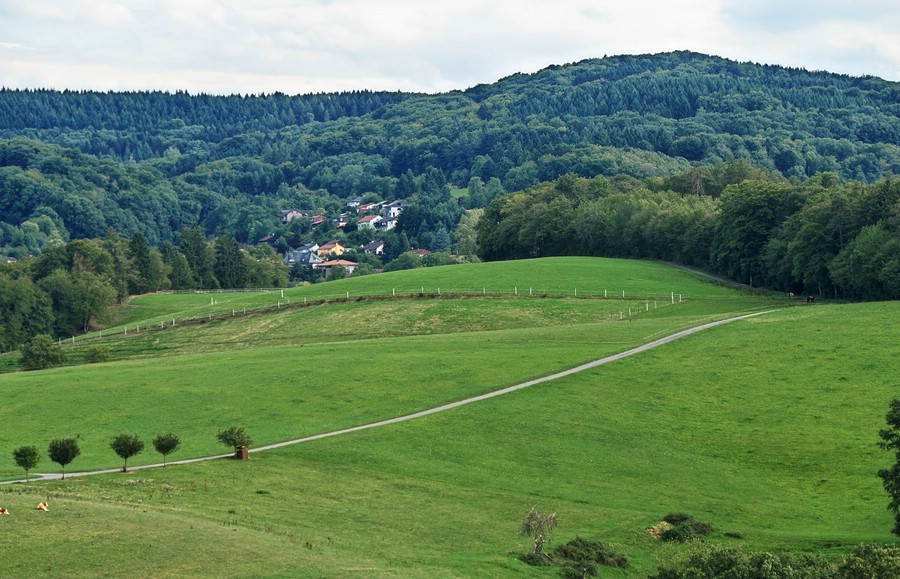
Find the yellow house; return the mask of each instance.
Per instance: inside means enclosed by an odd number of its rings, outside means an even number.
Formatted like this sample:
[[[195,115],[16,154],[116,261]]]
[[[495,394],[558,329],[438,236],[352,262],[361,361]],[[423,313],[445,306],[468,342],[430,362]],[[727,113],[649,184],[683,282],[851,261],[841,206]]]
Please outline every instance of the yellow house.
[[[325,257],[332,255],[341,256],[348,250],[338,239],[320,246],[316,253],[321,257]]]

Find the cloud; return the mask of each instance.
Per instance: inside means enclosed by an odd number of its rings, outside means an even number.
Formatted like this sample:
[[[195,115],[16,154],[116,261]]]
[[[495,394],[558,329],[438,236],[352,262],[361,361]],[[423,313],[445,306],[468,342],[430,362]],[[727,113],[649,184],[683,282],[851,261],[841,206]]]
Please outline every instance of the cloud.
[[[862,0],[850,7],[837,0],[758,1],[712,0],[601,2],[594,0],[521,0],[515,4],[464,0],[386,0],[376,3],[366,0],[75,0],[60,2],[53,0],[0,0],[0,46],[6,53],[0,61],[0,77],[7,86],[45,86],[100,89],[159,89],[217,93],[308,92],[356,89],[438,91],[464,88],[512,74],[608,54],[645,53],[688,49],[731,58],[899,78],[898,14],[888,1]],[[12,50],[27,45],[30,51]]]

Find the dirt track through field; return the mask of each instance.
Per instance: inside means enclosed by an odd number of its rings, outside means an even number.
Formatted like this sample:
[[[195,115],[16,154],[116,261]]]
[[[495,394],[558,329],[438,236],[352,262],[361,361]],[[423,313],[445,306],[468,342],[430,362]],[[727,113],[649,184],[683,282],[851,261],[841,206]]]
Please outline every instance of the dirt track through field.
[[[262,452],[287,446],[399,423],[449,410],[513,392],[539,384],[575,374],[649,350],[698,332],[717,326],[766,314],[775,310],[767,310],[711,322],[683,330],[622,352],[615,354],[560,372],[480,395],[413,413],[380,421],[257,447],[249,450],[250,453]],[[166,464],[171,466],[234,457],[234,452],[218,455],[170,461]],[[122,472],[120,468],[102,470],[66,473],[67,478]],[[60,479],[61,475],[56,473],[46,474],[31,473],[31,481]],[[163,467],[162,463],[130,467],[129,472],[152,468]],[[22,480],[0,482],[2,484],[26,482]]]

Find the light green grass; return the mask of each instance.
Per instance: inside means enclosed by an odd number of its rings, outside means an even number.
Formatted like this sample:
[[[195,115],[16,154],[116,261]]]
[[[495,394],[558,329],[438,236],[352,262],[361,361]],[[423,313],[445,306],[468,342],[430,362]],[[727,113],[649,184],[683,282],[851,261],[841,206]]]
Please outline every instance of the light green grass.
[[[711,299],[734,297],[735,292],[694,274],[656,262],[583,257],[563,257],[447,266],[391,272],[269,292],[203,293],[140,296],[133,299],[117,314],[122,323],[145,325],[157,325],[183,319],[243,313],[245,309],[266,308],[312,300],[381,296],[452,293],[507,295],[540,295],[598,297],[621,298],[624,291],[625,299],[647,298],[663,300],[672,298]]]
[[[642,530],[672,510],[688,511],[723,531],[741,531],[747,548],[843,551],[861,541],[888,541],[891,522],[874,472],[887,462],[874,443],[900,368],[889,350],[896,343],[900,310],[897,304],[792,308],[708,331],[608,366],[428,418],[259,454],[247,462],[225,461],[82,479],[0,487],[0,504],[15,512],[0,521],[14,548],[0,562],[0,575],[297,576],[320,577],[556,577],[556,571],[528,568],[515,559],[529,543],[515,531],[530,506],[560,513],[554,544],[578,535],[602,540],[627,553],[635,565],[628,576],[645,576],[665,551]],[[175,430],[186,442],[176,458],[224,452],[213,433],[234,422],[247,426],[257,445],[404,414],[557,371],[727,314],[784,306],[784,300],[745,296],[679,271],[648,262],[567,258],[475,266],[463,278],[468,284],[555,281],[561,285],[610,281],[637,295],[684,293],[687,301],[655,308],[646,300],[526,298],[413,299],[335,303],[89,341],[66,350],[76,359],[89,344],[104,344],[120,362],[0,376],[0,449],[36,443],[42,450],[51,437],[81,434],[84,452],[68,470],[121,466],[107,442],[117,432],[138,432],[147,442],[157,432]],[[289,298],[355,284],[370,294],[403,282],[447,287],[457,266],[370,277],[285,291]],[[202,311],[210,297],[261,302],[272,297],[256,293],[140,297],[150,309],[133,319]],[[0,456],[0,478],[21,477],[7,452]],[[149,447],[129,465],[159,460]],[[50,513],[34,512],[34,503],[51,498]],[[614,315],[630,306],[635,316],[619,322]],[[46,458],[38,471],[57,471]]]
[[[601,540],[630,555],[634,565],[628,576],[646,576],[664,550],[642,531],[670,511],[686,511],[715,525],[717,542],[725,531],[741,531],[745,548],[778,550],[786,548],[840,553],[860,542],[890,542],[891,522],[875,471],[890,460],[875,444],[889,400],[896,395],[900,359],[893,352],[900,337],[900,303],[790,309],[716,328],[601,368],[428,418],[257,455],[245,463],[230,461],[1,489],[0,501],[16,514],[1,521],[14,545],[0,565],[6,575],[113,575],[198,576],[556,577],[556,571],[530,569],[514,559],[529,543],[515,533],[522,516],[531,506],[560,513],[552,545],[580,535]],[[657,321],[649,319],[605,326],[649,338]],[[505,332],[494,332],[471,344],[471,351],[482,352]],[[387,340],[425,347],[447,335]],[[34,513],[33,504],[51,494],[51,512]],[[562,354],[550,347],[559,335],[536,350],[551,358]],[[515,372],[523,360],[503,362],[505,371]],[[622,572],[604,571],[603,576],[622,577]]]

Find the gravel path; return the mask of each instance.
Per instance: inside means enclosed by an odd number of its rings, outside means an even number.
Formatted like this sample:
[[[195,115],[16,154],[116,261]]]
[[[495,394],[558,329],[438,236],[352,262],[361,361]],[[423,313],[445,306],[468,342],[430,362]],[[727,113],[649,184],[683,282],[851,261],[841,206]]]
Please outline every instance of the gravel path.
[[[560,372],[480,395],[413,413],[372,423],[257,447],[249,450],[250,454],[287,446],[394,424],[431,415],[513,392],[539,384],[581,372],[640,353],[695,333],[717,326],[769,313],[774,310],[769,310],[734,317],[699,325],[644,344],[617,354],[612,355]],[[234,453],[170,461],[168,465],[186,464],[232,457]],[[67,473],[66,477],[70,478],[121,472],[120,468]],[[50,473],[46,474],[32,473],[31,481],[60,479],[62,475],[58,473]],[[130,467],[129,472],[152,468],[163,467],[162,463]],[[24,479],[19,480],[0,482],[0,484],[25,483]]]

